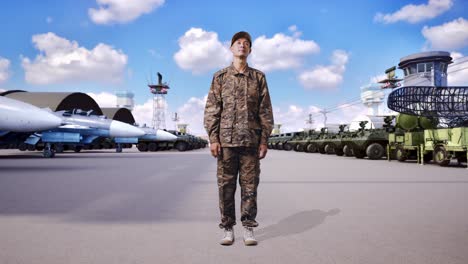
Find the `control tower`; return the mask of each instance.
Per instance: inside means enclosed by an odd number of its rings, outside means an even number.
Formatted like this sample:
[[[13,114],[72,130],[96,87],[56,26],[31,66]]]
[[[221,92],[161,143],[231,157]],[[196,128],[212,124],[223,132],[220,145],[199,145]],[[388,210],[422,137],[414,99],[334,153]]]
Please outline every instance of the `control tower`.
[[[447,65],[453,62],[449,52],[441,51],[431,51],[429,52],[423,52],[414,54],[401,58],[398,66],[404,73],[404,86],[432,86],[443,87],[447,86]]]
[[[166,103],[165,96],[168,92],[169,88],[168,84],[162,82],[162,76],[158,71],[158,84],[149,84],[150,92],[154,95],[153,102],[153,110],[152,127],[155,129],[165,129],[166,127],[165,119]]]
[[[385,93],[381,90],[380,85],[374,84],[370,84],[365,86],[361,87],[361,100],[364,105],[368,107],[368,111],[367,115],[373,116],[380,115],[379,107],[381,106],[383,102],[385,97]]]

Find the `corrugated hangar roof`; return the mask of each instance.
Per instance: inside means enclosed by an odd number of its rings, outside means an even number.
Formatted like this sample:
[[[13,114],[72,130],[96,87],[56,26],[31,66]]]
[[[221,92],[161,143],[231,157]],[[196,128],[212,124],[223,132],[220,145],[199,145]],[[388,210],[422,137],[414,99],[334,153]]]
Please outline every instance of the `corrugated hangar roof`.
[[[86,111],[93,110],[93,114],[100,115],[104,115],[101,109],[94,99],[88,95],[84,93],[74,92],[76,93],[62,92],[29,92],[18,90],[13,91],[7,91],[1,94],[3,96],[21,101],[26,102],[41,108],[49,108],[53,111],[69,110],[76,109],[80,109]]]
[[[103,113],[107,118],[119,121],[133,125],[135,122],[135,120],[130,110],[126,108],[101,108]]]

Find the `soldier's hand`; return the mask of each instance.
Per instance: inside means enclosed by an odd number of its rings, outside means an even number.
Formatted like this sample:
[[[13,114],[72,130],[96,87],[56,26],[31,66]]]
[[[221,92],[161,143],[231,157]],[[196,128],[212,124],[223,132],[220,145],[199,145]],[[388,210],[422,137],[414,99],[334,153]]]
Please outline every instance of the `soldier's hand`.
[[[259,147],[259,152],[258,150],[259,156],[258,155],[259,159],[261,159],[265,158],[266,154],[267,154],[268,148],[266,144],[260,144]]]
[[[211,153],[213,157],[217,158],[221,151],[221,147],[220,143],[211,143],[210,148]]]

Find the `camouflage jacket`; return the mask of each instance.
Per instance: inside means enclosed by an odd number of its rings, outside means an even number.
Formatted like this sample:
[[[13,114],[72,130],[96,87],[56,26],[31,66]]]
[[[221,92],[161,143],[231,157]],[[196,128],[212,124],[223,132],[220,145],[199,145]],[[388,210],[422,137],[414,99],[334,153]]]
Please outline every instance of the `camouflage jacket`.
[[[253,68],[247,67],[244,73],[239,73],[232,65],[215,73],[207,99],[204,115],[204,125],[209,137],[211,143],[220,143],[222,147],[236,147],[241,146],[254,147],[260,144],[266,144],[271,133],[274,121],[270,97],[266,80],[264,73]]]

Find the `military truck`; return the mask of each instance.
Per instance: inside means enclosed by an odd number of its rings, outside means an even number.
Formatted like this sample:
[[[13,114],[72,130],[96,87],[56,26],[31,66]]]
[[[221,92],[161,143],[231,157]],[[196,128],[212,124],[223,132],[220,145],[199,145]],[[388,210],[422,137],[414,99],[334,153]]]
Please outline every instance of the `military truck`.
[[[283,134],[275,135],[274,135],[269,138],[270,148],[272,149],[283,150],[284,148],[285,143],[286,143],[294,137],[294,134],[292,133],[281,133]],[[293,148],[289,149],[289,145],[287,145],[288,150],[290,150]]]
[[[303,145],[304,147],[304,151],[310,153],[315,153],[319,152],[319,144],[317,141],[321,142],[320,141],[322,138],[327,137],[328,131],[328,129],[326,128],[321,128],[320,131],[321,132],[317,132],[313,131],[313,133],[309,134]]]
[[[307,142],[308,137],[310,137],[316,131],[312,130],[304,130],[306,131],[298,132],[296,136],[296,137],[290,140],[289,142],[291,145],[293,150],[299,152],[303,152],[305,147],[305,143]]]
[[[280,135],[281,134],[274,134],[269,137],[267,145],[268,149],[274,149],[274,146],[275,148],[277,142]]]
[[[468,152],[468,127],[456,127],[452,128],[424,129],[424,144],[422,148],[421,154],[424,158],[425,155],[431,155],[435,163],[441,166],[446,166],[450,163],[451,159],[456,159],[458,163],[467,162]],[[423,159],[424,163],[427,159]]]
[[[173,147],[179,151],[184,152],[182,151],[193,150],[196,145],[196,141],[195,137],[189,134],[180,132],[175,130],[167,130],[167,132],[171,133],[177,136],[177,140],[173,143]]]
[[[468,127],[437,128],[438,120],[434,118],[429,118],[421,116],[415,116],[404,114],[398,114],[396,124],[396,131],[389,134],[389,139],[388,152],[392,154],[388,159],[394,158],[402,162],[408,159],[416,159],[418,163],[424,164],[432,161],[441,166],[446,166],[450,163],[451,159],[456,159],[459,163],[466,162],[468,147]]]
[[[337,136],[337,133],[333,132],[330,131],[329,128],[326,127],[321,129],[321,131],[320,136],[316,139],[312,141],[313,144],[312,151],[315,146],[316,150],[312,152],[318,152],[322,154],[333,154],[334,150],[330,142],[333,139]]]
[[[404,114],[400,114],[396,116],[395,128],[393,132],[389,133],[388,153],[387,160],[396,159],[401,162],[402,162],[408,159],[417,159],[417,162],[420,163],[421,153],[422,149],[421,148],[424,143],[424,129],[436,128],[437,124],[437,121],[422,117],[413,116]],[[432,153],[425,153],[422,158],[425,162],[429,162],[432,158]]]
[[[343,143],[345,139],[351,138],[353,133],[345,128],[349,126],[344,124],[339,126],[339,132],[334,134],[332,134],[323,140],[324,141],[323,152],[325,154],[336,154],[337,156],[341,156],[345,155],[345,150],[346,152],[346,156],[352,156],[352,150],[349,148],[344,149],[345,145]]]
[[[293,141],[297,138],[300,138],[304,134],[301,130],[300,132],[292,132],[283,134],[283,137],[278,138],[277,149],[282,150],[290,151],[293,150],[294,147],[291,141]]]
[[[359,123],[360,129],[354,133],[349,137],[342,139],[343,148],[343,152],[349,152],[349,149],[352,149],[352,152],[356,158],[361,159],[367,156],[368,158],[373,160],[380,159],[387,155],[385,150],[388,143],[388,133],[385,128],[378,128],[366,129],[365,127],[368,121],[362,121]]]

